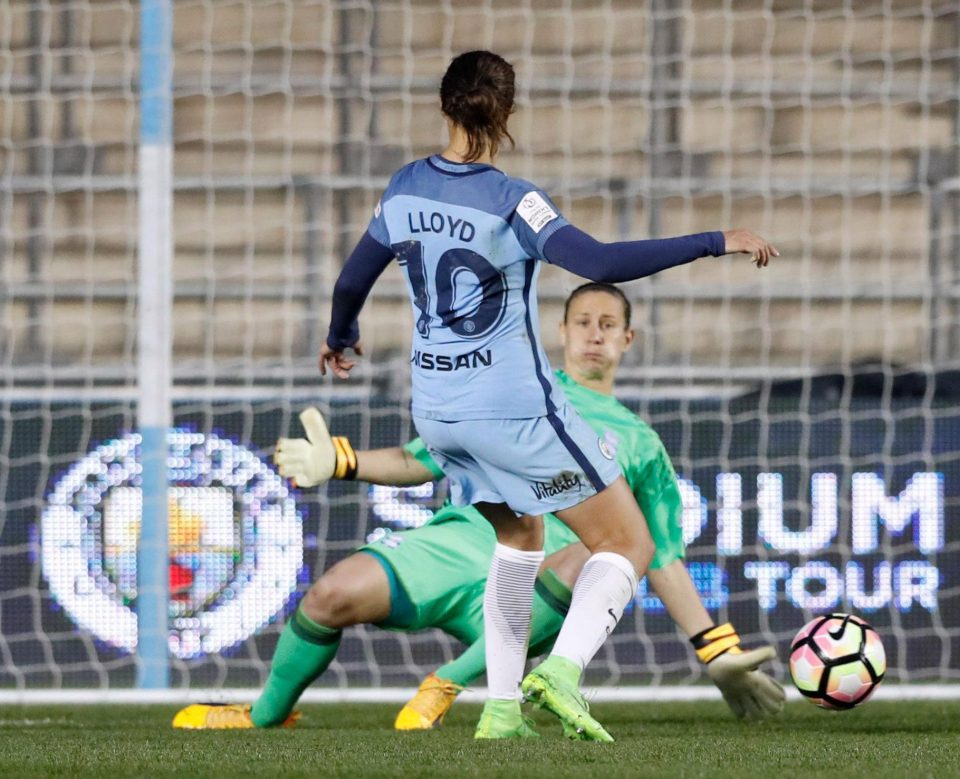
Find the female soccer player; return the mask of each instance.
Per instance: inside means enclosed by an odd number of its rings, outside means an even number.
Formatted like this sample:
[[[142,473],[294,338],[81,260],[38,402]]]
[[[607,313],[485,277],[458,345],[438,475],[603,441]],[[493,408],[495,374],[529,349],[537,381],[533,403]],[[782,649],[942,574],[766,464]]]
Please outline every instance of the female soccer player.
[[[373,284],[394,256],[406,272],[416,321],[411,358],[413,369],[412,412],[417,430],[450,480],[452,501],[457,505],[473,504],[493,525],[498,538],[487,582],[484,609],[489,697],[475,735],[479,738],[503,738],[535,735],[520,713],[519,692],[556,714],[568,730],[590,740],[613,740],[591,715],[578,689],[582,671],[619,620],[654,552],[644,518],[609,449],[569,405],[556,385],[540,343],[535,288],[541,259],[598,282],[635,279],[703,256],[745,251],[762,268],[777,250],[750,231],[712,232],[664,240],[601,244],[568,223],[543,191],[492,166],[514,110],[514,69],[502,57],[482,50],[456,56],[442,79],[439,97],[451,140],[443,153],[410,163],[393,176],[365,233],[345,264],[335,286],[330,329],[320,355],[320,369],[345,379],[356,362],[344,354],[349,347],[360,354],[357,317]],[[525,659],[534,582],[543,557],[542,514],[552,512],[569,526],[592,553],[577,581],[569,613],[550,656],[520,683]]]

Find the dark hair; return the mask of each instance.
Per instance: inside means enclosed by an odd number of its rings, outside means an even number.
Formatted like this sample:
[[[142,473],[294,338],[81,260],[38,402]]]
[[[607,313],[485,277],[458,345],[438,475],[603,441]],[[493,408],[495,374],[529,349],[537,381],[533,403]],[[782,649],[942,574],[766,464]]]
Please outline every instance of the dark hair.
[[[565,302],[564,310],[563,323],[567,322],[570,306],[576,298],[583,294],[594,292],[601,292],[606,293],[620,300],[622,304],[625,323],[625,327],[629,328],[631,319],[632,307],[628,299],[621,289],[612,284],[599,282],[588,282],[578,287],[572,291]]]
[[[492,156],[496,154],[502,139],[507,138],[513,147],[514,142],[507,129],[507,121],[514,109],[515,75],[513,67],[499,55],[486,51],[479,50],[460,54],[452,60],[441,82],[440,91],[441,106],[443,113],[466,130],[468,141],[467,162],[477,160],[488,148]]]

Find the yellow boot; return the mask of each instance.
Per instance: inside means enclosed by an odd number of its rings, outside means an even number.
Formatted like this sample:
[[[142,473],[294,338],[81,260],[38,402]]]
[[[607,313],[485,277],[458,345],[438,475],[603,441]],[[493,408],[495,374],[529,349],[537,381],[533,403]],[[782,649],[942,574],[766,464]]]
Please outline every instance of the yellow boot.
[[[172,722],[172,727],[178,729],[251,729],[255,727],[250,716],[251,706],[242,704],[192,704],[177,712]],[[280,727],[293,727],[300,716],[300,712],[293,712]]]
[[[444,680],[431,673],[422,682],[416,694],[402,709],[397,716],[394,725],[395,730],[418,730],[435,728],[441,725],[446,714],[453,704],[457,696],[464,688],[450,681]]]

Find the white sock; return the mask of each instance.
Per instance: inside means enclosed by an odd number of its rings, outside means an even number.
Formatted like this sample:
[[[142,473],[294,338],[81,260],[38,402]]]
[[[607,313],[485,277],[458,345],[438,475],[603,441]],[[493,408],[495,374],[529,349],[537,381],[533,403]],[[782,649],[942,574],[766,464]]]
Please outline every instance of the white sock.
[[[638,584],[637,574],[632,563],[620,554],[602,551],[591,556],[584,566],[575,584],[570,607],[551,654],[563,657],[585,668],[618,623],[626,606],[635,595]]]
[[[497,542],[486,585],[484,599],[485,648],[489,698],[509,700],[519,699],[519,685],[524,671],[529,633],[534,586],[537,574],[544,557],[544,552],[520,551]]]

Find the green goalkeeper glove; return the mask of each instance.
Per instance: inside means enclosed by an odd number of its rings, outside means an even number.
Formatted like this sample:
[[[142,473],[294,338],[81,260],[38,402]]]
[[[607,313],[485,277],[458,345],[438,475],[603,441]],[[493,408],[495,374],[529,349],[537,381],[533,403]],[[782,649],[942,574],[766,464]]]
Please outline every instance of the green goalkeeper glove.
[[[291,479],[296,487],[313,487],[324,483],[332,478],[343,479],[354,479],[357,471],[357,459],[356,454],[348,439],[342,436],[331,437],[320,411],[311,406],[298,415],[308,438],[304,439],[279,438],[273,458],[281,476]]]
[[[746,651],[740,649],[740,637],[729,622],[702,632],[690,639],[700,659],[707,666],[707,672],[736,717],[756,719],[776,714],[782,710],[786,696],[781,685],[769,675],[757,669],[761,664],[776,657],[776,650],[769,645]]]

